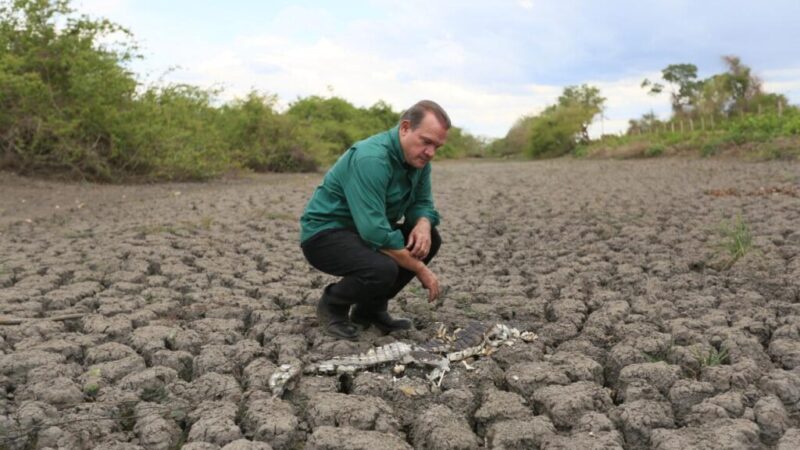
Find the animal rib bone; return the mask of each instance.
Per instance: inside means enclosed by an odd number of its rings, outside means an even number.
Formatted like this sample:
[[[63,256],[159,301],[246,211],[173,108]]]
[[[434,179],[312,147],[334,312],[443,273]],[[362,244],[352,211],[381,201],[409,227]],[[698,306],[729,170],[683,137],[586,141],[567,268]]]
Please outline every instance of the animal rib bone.
[[[389,363],[400,365],[416,364],[433,368],[426,377],[440,386],[445,374],[450,370],[450,362],[464,361],[466,367],[470,367],[465,360],[471,357],[481,355],[489,355],[502,345],[512,345],[517,341],[532,342],[538,337],[530,331],[521,332],[504,324],[486,325],[480,322],[474,321],[450,334],[442,324],[438,329],[434,338],[420,344],[410,344],[403,342],[396,342],[373,348],[364,353],[344,356],[339,356],[307,366],[302,371],[307,374],[320,373],[326,374],[341,373],[351,374],[364,369]],[[274,395],[280,396],[286,388],[287,384],[300,374],[300,370],[294,367],[281,366],[270,378],[270,387]]]

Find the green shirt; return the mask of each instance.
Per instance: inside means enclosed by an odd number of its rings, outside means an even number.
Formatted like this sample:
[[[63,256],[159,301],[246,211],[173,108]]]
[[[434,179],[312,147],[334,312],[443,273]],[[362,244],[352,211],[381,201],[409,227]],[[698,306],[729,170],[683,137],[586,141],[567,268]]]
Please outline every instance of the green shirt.
[[[342,155],[324,177],[322,184],[316,188],[300,220],[301,228],[301,242],[326,229],[341,228],[356,230],[364,241],[374,248],[400,249],[405,246],[403,233],[392,226],[405,216],[405,223],[415,224],[422,216],[428,218],[434,227],[439,224],[439,215],[434,206],[431,192],[430,163],[420,170],[406,164],[399,139],[399,130],[397,126],[387,131],[377,134],[355,144]]]

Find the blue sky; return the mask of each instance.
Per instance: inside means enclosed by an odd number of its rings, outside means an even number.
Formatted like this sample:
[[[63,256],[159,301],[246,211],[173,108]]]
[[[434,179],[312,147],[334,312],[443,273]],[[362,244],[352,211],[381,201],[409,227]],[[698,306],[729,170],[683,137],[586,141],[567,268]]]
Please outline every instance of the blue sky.
[[[565,86],[586,83],[598,86],[608,102],[603,125],[606,132],[623,131],[628,120],[651,110],[666,118],[670,109],[667,95],[650,97],[638,86],[643,78],[657,79],[662,68],[671,63],[696,63],[702,78],[724,70],[721,55],[736,54],[763,80],[767,91],[785,93],[793,104],[800,104],[800,0],[736,1],[675,1],[503,0],[490,1],[454,0],[294,1],[75,0],[78,11],[105,17],[130,29],[139,43],[144,59],[131,66],[144,82],[182,82],[222,88],[226,100],[256,89],[279,96],[281,108],[302,95],[338,95],[362,107],[383,99],[399,111],[421,98],[433,98],[447,109],[455,123],[478,135],[501,137],[520,115],[535,114],[555,100]],[[593,126],[593,134],[599,133],[600,121]]]

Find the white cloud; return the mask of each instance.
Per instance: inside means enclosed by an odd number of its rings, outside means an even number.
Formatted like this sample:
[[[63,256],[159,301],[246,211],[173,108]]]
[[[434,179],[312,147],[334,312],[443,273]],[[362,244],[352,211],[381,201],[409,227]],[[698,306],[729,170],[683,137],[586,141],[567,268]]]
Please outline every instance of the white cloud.
[[[794,67],[790,68],[778,69],[763,71],[760,75],[766,79],[784,80],[789,79],[800,79],[800,67]]]
[[[777,70],[769,70],[759,74],[763,81],[763,87],[766,92],[770,92],[782,94],[788,97],[790,102],[797,103],[800,101],[800,67],[794,67]]]
[[[530,10],[531,8],[532,10],[534,5],[532,0],[518,0],[517,3],[521,8]]]
[[[451,76],[446,72],[434,76],[416,71],[416,66],[435,62],[411,57],[386,55],[379,52],[353,49],[347,42],[325,37],[306,42],[279,35],[263,34],[238,38],[230,45],[185,54],[186,59],[195,61],[176,73],[177,80],[209,87],[223,85],[227,98],[243,95],[252,88],[279,95],[280,107],[285,107],[296,98],[309,95],[338,95],[359,106],[368,106],[381,99],[400,111],[423,97],[436,100],[448,110],[455,123],[473,133],[491,137],[502,137],[519,117],[540,112],[546,106],[555,102],[564,86],[531,83],[518,85],[481,85]],[[651,97],[639,86],[643,78],[657,79],[659,74],[654,71],[613,81],[587,81],[597,87],[607,99],[604,122],[599,121],[591,127],[592,135],[625,131],[628,120],[651,110],[666,116],[669,109],[665,94],[660,98]],[[441,65],[457,67],[465,63],[467,50],[452,40],[430,40],[427,45],[441,49],[438,53],[447,61]]]
[[[532,84],[511,89],[492,89],[450,79],[444,74],[436,79],[423,78],[413,71],[414,61],[403,58],[388,57],[375,53],[356,51],[327,37],[307,43],[271,35],[238,38],[233,45],[221,48],[175,74],[179,81],[195,83],[204,86],[215,86],[223,79],[228,97],[241,96],[252,88],[278,94],[284,107],[299,96],[316,95],[329,95],[332,87],[333,93],[361,106],[368,106],[381,99],[400,110],[423,98],[435,99],[448,110],[455,123],[474,133],[489,136],[502,136],[516,119],[525,114],[536,112],[554,101],[560,91],[560,87]],[[456,65],[461,50],[454,46],[450,57]],[[436,42],[431,45],[451,45],[447,42]]]
[[[763,81],[763,87],[766,92],[777,93],[785,94],[783,95],[794,93],[795,95],[788,95],[796,99],[800,97],[796,94],[800,94],[800,80],[793,80],[791,81]]]

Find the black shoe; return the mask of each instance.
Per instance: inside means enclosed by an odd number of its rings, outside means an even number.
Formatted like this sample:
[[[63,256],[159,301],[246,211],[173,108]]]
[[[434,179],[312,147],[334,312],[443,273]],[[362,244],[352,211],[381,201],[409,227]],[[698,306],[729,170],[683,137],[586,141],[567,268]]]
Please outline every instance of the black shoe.
[[[413,328],[413,323],[410,319],[404,318],[394,318],[386,311],[365,311],[363,307],[356,306],[351,313],[351,321],[361,326],[365,329],[372,325],[376,326],[380,330],[385,333],[401,330],[409,330]]]
[[[358,328],[349,321],[348,316],[349,306],[339,305],[331,305],[323,294],[323,298],[319,302],[317,308],[317,316],[322,330],[327,334],[334,337],[351,340],[357,338],[359,333]]]

